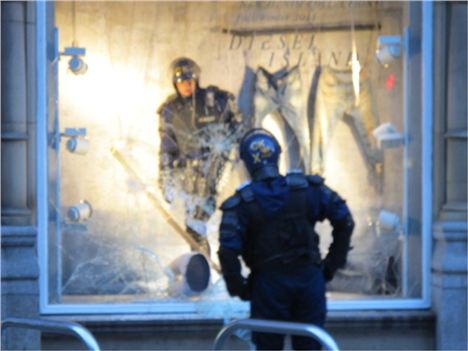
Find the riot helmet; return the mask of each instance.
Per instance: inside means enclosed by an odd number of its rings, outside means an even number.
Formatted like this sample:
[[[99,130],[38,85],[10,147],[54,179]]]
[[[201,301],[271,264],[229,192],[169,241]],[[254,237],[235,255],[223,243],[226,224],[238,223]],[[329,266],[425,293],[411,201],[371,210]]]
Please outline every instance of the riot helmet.
[[[276,138],[267,130],[260,128],[255,128],[246,133],[241,140],[240,145],[240,157],[243,161],[249,173],[254,180],[258,180],[276,176],[279,174],[278,167],[279,156],[282,150]]]
[[[200,74],[200,68],[195,61],[189,58],[185,57],[181,57],[176,59],[172,62],[170,67],[172,76],[173,83],[175,84],[182,81],[189,80],[193,79],[198,82]]]

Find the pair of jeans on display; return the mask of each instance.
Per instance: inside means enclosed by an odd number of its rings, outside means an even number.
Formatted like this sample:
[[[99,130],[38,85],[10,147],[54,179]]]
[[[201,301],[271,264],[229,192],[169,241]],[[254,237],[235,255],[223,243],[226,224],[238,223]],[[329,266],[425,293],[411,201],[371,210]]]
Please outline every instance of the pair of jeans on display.
[[[349,128],[355,142],[367,168],[370,182],[376,189],[380,190],[383,161],[382,152],[373,145],[370,138],[371,133],[378,125],[377,113],[373,109],[370,83],[366,81],[360,82],[359,103],[355,104],[355,94],[352,79],[352,72],[348,70],[339,71],[327,67],[321,68],[317,66],[311,86],[316,87],[315,96],[309,95],[308,119],[311,132],[311,148],[312,152],[311,167],[311,172],[323,173],[328,149],[333,137],[333,133],[339,121],[343,121]]]
[[[261,127],[266,117],[270,115],[277,120],[284,131],[289,164],[289,168],[300,168],[308,172],[323,174],[327,151],[337,124],[340,120],[348,125],[355,141],[368,169],[372,184],[379,189],[381,185],[382,163],[382,154],[370,141],[370,134],[378,125],[377,115],[373,109],[369,82],[365,81],[360,84],[359,104],[355,106],[355,98],[352,80],[352,73],[349,69],[341,71],[326,67],[317,66],[313,75],[307,101],[307,112],[304,111],[302,84],[299,67],[295,66],[290,69],[286,67],[272,74],[260,66],[256,71],[246,66],[243,83],[239,94],[238,105],[241,112],[251,123],[250,127]]]
[[[239,96],[238,103],[240,112],[250,121],[249,127],[261,127],[267,116],[271,116],[279,125],[284,132],[284,136],[288,158],[288,166],[292,169],[296,168],[303,169],[308,166],[304,163],[309,157],[309,150],[308,146],[309,135],[307,125],[307,120],[302,117],[303,113],[302,108],[302,84],[300,74],[299,67],[295,65],[292,69],[284,68],[272,74],[262,67],[260,67],[255,71],[247,66],[245,70],[244,79]]]

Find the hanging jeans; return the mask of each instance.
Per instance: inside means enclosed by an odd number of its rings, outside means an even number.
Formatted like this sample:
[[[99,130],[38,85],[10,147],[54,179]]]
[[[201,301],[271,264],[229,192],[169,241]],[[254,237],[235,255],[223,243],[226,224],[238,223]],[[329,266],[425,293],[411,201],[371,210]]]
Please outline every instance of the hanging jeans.
[[[372,183],[378,190],[381,186],[382,162],[382,153],[376,146],[371,143],[370,134],[378,125],[378,119],[373,107],[369,81],[363,81],[360,85],[359,104],[355,106],[355,95],[352,82],[352,75],[350,70],[342,71],[335,70],[328,67],[324,67],[314,75],[312,86],[317,85],[317,90],[315,98],[309,96],[308,116],[311,130],[312,172],[323,173],[327,149],[332,139],[334,129],[339,121],[345,122],[349,127],[355,141],[368,169]]]
[[[271,73],[260,67],[255,71],[246,66],[243,83],[239,95],[238,104],[241,112],[249,122],[248,127],[260,127],[266,116],[272,115],[279,119],[285,132],[289,162],[291,168],[301,168],[308,172],[323,174],[327,149],[332,138],[334,129],[339,121],[345,122],[349,127],[363,159],[368,169],[371,182],[377,189],[381,189],[382,162],[383,154],[371,143],[370,134],[378,125],[377,113],[373,109],[372,99],[369,82],[365,81],[360,84],[359,106],[354,106],[354,91],[352,81],[352,75],[350,70],[340,71],[327,67],[317,67],[313,75],[307,103],[307,118],[304,114],[302,99],[302,86],[299,68],[296,66],[290,69],[284,68],[276,72]]]
[[[302,85],[299,68],[296,66],[290,69],[284,68],[272,74],[260,66],[255,73],[251,68],[246,67],[244,78],[238,101],[239,105],[239,109],[246,119],[251,121],[249,127],[261,127],[264,120],[269,115],[278,120],[285,133],[286,145],[290,168],[296,168],[307,169],[304,160],[309,160],[309,131],[306,120],[303,115],[302,106]]]

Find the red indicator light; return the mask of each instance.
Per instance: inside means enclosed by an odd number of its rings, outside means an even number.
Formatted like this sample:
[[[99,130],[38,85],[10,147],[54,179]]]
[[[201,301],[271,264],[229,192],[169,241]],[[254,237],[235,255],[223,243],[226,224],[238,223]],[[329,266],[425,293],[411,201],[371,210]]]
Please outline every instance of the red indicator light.
[[[393,90],[395,85],[396,78],[395,74],[391,73],[387,76],[387,78],[385,84],[386,89],[389,91]]]

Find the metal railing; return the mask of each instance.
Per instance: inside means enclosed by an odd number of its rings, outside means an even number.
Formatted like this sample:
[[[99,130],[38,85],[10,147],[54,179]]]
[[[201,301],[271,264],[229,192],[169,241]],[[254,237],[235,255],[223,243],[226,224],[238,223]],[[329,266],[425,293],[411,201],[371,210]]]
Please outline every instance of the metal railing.
[[[267,320],[251,319],[243,319],[241,320],[237,320],[226,325],[218,334],[213,345],[213,350],[220,350],[228,336],[236,330],[247,329],[252,331],[290,335],[308,336],[317,340],[328,350],[335,351],[339,351],[339,348],[333,338],[322,328],[309,324]]]
[[[83,342],[89,350],[96,351],[100,351],[100,348],[96,340],[88,330],[80,324],[72,322],[58,321],[39,319],[15,318],[9,318],[2,321],[1,330],[3,335],[4,330],[10,327],[14,328],[33,329],[45,332],[49,332],[58,334],[73,335]]]

